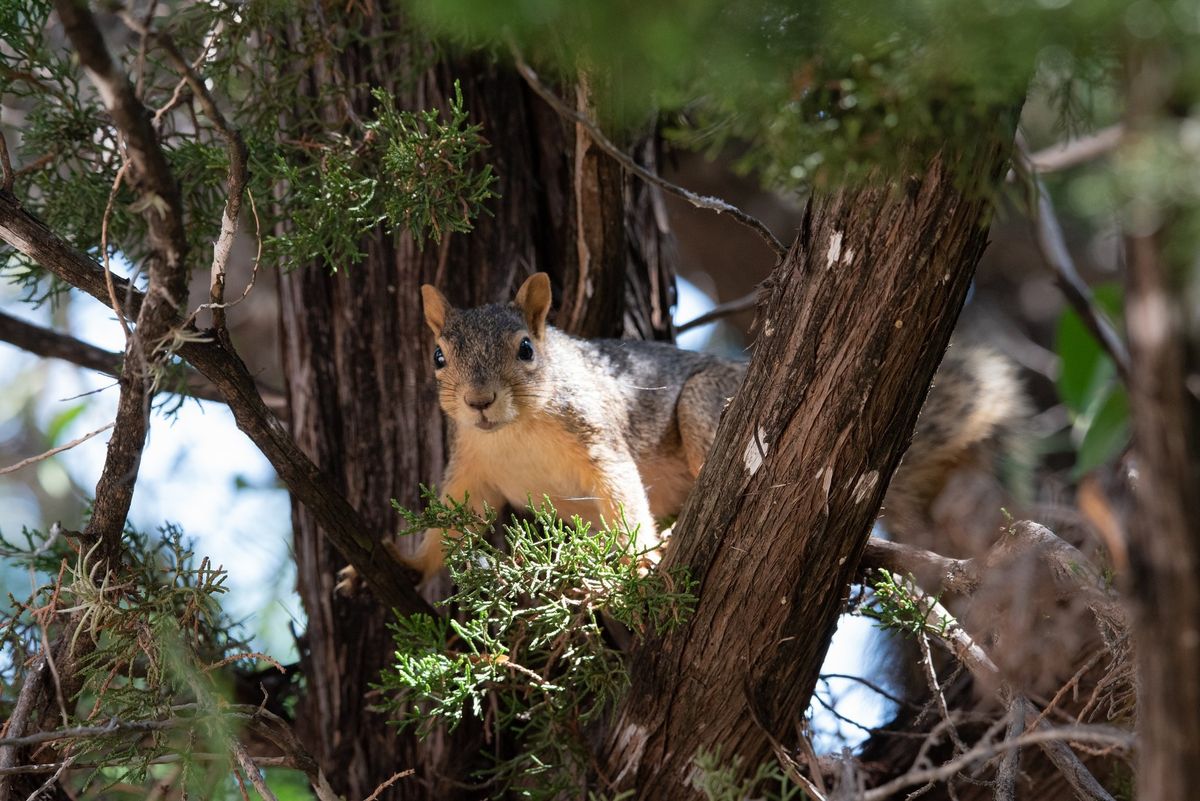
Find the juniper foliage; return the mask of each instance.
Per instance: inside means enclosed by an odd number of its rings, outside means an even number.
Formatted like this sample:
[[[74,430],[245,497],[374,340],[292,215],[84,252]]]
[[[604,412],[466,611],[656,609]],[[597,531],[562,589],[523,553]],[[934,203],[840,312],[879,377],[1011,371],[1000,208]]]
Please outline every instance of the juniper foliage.
[[[462,537],[446,537],[446,562],[457,590],[441,604],[453,615],[400,617],[393,625],[396,647],[394,665],[384,673],[381,685],[401,722],[426,736],[442,721],[454,727],[470,717],[492,730],[493,742],[509,744],[482,774],[497,787],[531,799],[550,799],[582,785],[590,764],[584,734],[590,725],[600,721],[626,688],[628,677],[622,654],[612,645],[605,626],[622,626],[640,639],[684,622],[694,604],[694,585],[682,571],[648,571],[625,522],[597,531],[577,517],[568,522],[561,521],[548,499],[524,517],[501,525],[503,546],[492,545],[490,534],[496,520],[494,511],[472,512],[467,499],[442,503],[432,491],[425,490],[426,510],[416,513],[398,506],[409,534],[429,529],[462,532]]]

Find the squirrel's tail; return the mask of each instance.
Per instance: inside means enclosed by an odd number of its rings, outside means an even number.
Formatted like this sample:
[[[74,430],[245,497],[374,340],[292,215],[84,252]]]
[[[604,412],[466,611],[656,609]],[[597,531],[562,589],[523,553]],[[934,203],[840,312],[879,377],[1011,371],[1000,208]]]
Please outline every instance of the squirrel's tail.
[[[1011,484],[1027,477],[1027,422],[1031,409],[1014,364],[997,352],[982,346],[951,346],[933,381],[910,446],[892,480],[884,505],[886,527],[898,538],[914,544],[969,553],[989,540],[1002,520],[1001,510],[1022,494]],[[956,542],[964,537],[975,542]]]

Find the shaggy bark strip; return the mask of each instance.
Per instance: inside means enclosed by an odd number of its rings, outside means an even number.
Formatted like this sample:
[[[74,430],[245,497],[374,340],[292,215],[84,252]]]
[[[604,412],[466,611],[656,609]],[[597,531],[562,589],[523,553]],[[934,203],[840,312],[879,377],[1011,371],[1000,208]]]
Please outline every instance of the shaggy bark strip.
[[[931,378],[945,348],[987,236],[988,205],[979,192],[963,193],[951,176],[969,173],[996,182],[1009,146],[994,123],[995,134],[973,153],[935,159],[923,177],[899,188],[874,186],[815,198],[806,210],[797,242],[769,280],[754,355],[743,388],[726,413],[716,443],[675,528],[662,568],[684,565],[699,583],[699,604],[687,626],[648,642],[632,655],[632,688],[615,715],[601,759],[607,775],[642,799],[693,799],[690,781],[697,752],[719,749],[725,763],[739,756],[746,771],[770,757],[772,737],[789,745],[810,697],[843,600],[891,476],[909,440]]]

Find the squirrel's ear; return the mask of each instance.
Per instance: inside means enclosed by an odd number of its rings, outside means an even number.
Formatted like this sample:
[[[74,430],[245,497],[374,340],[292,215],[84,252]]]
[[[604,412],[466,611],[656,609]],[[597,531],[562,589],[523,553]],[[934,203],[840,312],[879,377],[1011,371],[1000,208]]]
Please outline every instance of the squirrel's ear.
[[[536,337],[540,338],[544,335],[546,319],[551,306],[551,290],[549,277],[545,272],[540,272],[528,277],[516,294],[515,303],[522,310],[531,333]]]
[[[444,295],[436,288],[428,283],[421,286],[424,314],[427,324],[436,336],[440,336],[447,314],[451,307]]]

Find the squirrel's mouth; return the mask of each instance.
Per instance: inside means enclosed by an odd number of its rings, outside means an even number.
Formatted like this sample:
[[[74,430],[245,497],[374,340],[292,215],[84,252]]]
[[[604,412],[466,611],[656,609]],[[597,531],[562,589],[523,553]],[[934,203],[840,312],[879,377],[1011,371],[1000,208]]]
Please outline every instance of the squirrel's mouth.
[[[490,431],[494,430],[502,425],[502,423],[489,420],[481,413],[475,423],[476,427],[484,431]]]

